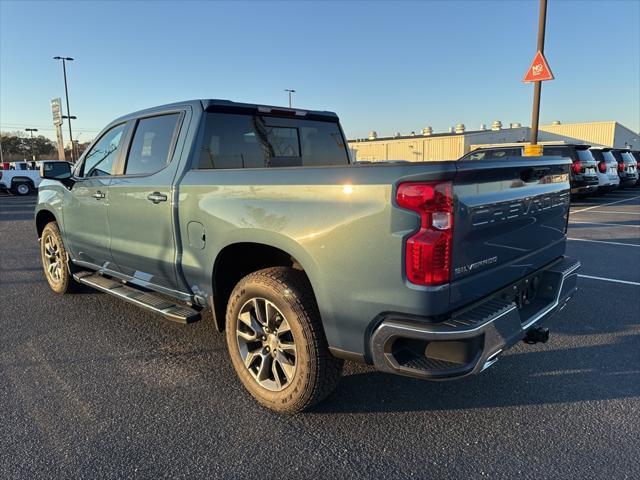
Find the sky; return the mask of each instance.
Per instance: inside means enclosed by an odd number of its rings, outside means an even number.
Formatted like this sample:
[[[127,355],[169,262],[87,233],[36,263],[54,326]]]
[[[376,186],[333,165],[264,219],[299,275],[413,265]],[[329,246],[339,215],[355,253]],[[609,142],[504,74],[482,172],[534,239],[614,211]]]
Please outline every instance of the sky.
[[[0,0],[0,130],[9,132],[31,127],[54,139],[50,99],[65,96],[61,65],[52,56],[69,56],[76,59],[68,64],[68,79],[74,134],[81,142],[90,140],[112,119],[143,108],[194,98],[219,98],[252,103],[287,105],[286,87],[295,89],[294,107],[337,111],[349,139],[364,137],[373,129],[381,136],[420,130],[428,125],[439,133],[460,122],[470,130],[497,120],[530,125],[533,87],[521,81],[536,52],[538,0],[460,1],[245,2],[130,1],[38,2]],[[615,120],[635,131],[640,131],[640,0],[549,0],[545,54],[556,79],[542,84],[541,123]]]

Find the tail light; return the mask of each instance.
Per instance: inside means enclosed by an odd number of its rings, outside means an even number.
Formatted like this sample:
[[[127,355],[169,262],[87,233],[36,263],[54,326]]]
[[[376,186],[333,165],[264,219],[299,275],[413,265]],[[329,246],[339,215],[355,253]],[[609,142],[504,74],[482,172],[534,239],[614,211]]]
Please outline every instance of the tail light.
[[[619,172],[623,172],[624,170],[624,166],[625,166],[623,162],[619,162],[618,165],[618,170]]]
[[[420,285],[432,286],[448,283],[450,278],[453,219],[453,205],[452,182],[411,182],[398,185],[396,200],[399,206],[420,214],[420,229],[406,240],[405,257],[405,268],[407,279],[412,283]]]
[[[607,169],[607,166],[605,161],[600,161],[598,165],[598,168],[601,173],[606,173]]]
[[[578,160],[573,162],[572,169],[575,174],[580,174],[582,170],[582,166],[580,160]]]

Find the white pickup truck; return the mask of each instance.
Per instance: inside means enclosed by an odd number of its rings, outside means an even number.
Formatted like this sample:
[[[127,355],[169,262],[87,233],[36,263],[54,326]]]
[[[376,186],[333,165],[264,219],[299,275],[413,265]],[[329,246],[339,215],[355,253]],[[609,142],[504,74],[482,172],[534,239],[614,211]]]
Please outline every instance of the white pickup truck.
[[[5,189],[17,195],[28,195],[37,189],[41,181],[40,171],[39,168],[32,168],[33,164],[41,162],[28,162],[13,162],[9,163],[9,169],[4,169],[0,170],[0,190]],[[46,161],[47,164],[52,161]]]

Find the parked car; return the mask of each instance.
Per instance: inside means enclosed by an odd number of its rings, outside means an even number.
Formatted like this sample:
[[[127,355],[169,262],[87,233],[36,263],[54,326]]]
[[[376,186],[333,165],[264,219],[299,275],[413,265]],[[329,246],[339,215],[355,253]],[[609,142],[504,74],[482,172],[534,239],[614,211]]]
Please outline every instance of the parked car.
[[[637,169],[639,164],[640,166],[640,151],[635,150],[631,150],[630,152],[632,156],[633,156],[637,163],[636,162]],[[640,175],[639,173],[639,178],[636,183],[636,185],[640,185]]]
[[[596,171],[596,162],[591,154],[589,145],[577,144],[561,144],[557,145],[543,145],[543,155],[548,156],[557,156],[570,158],[572,161],[572,166],[570,174],[571,195],[582,196],[588,195],[597,191],[599,183]],[[460,159],[462,160],[505,159],[515,156],[518,157],[524,155],[524,146],[515,145],[484,147],[471,151]]]
[[[611,153],[617,161],[618,173],[620,180],[620,187],[622,188],[636,185],[638,180],[637,161],[631,154],[629,149],[612,149]]]
[[[44,274],[52,290],[61,294],[85,284],[182,323],[198,320],[201,310],[208,307],[220,332],[224,329],[231,362],[242,384],[262,404],[279,412],[298,412],[329,395],[339,380],[344,358],[373,364],[378,370],[427,379],[460,378],[487,369],[516,341],[546,342],[549,332],[540,324],[564,306],[576,291],[579,262],[564,255],[569,206],[571,160],[557,157],[413,163],[350,164],[347,141],[335,113],[210,100],[199,100],[153,108],[121,117],[106,127],[73,167],[61,162],[47,171],[43,166],[35,217]]]
[[[611,153],[611,148],[598,147],[598,148],[591,148],[591,152],[597,163],[597,173],[599,182],[598,193],[605,193],[610,192],[619,188],[620,180],[618,173],[618,164],[615,158]]]
[[[41,178],[39,171],[26,168],[28,166],[28,162],[13,162],[8,166],[11,168],[0,171],[0,189],[5,189],[17,195],[28,195],[34,191],[39,186]]]

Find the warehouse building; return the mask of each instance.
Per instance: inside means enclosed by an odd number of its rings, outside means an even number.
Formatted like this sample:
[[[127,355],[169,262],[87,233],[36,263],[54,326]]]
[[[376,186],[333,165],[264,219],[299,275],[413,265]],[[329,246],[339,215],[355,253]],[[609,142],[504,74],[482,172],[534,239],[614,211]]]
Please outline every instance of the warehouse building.
[[[495,121],[489,129],[483,124],[479,130],[468,131],[462,123],[444,133],[433,133],[431,126],[424,128],[420,134],[401,135],[398,133],[392,137],[379,138],[375,132],[371,132],[368,138],[349,140],[349,148],[354,159],[360,161],[406,160],[413,161],[432,161],[457,159],[472,150],[481,146],[508,143],[528,142],[530,135],[530,127],[524,127],[518,123],[511,124],[505,129],[500,121]],[[539,141],[557,143],[582,143],[620,148],[630,147],[634,149],[640,149],[640,135],[616,122],[610,122],[599,122],[564,124],[557,122],[539,127]]]

